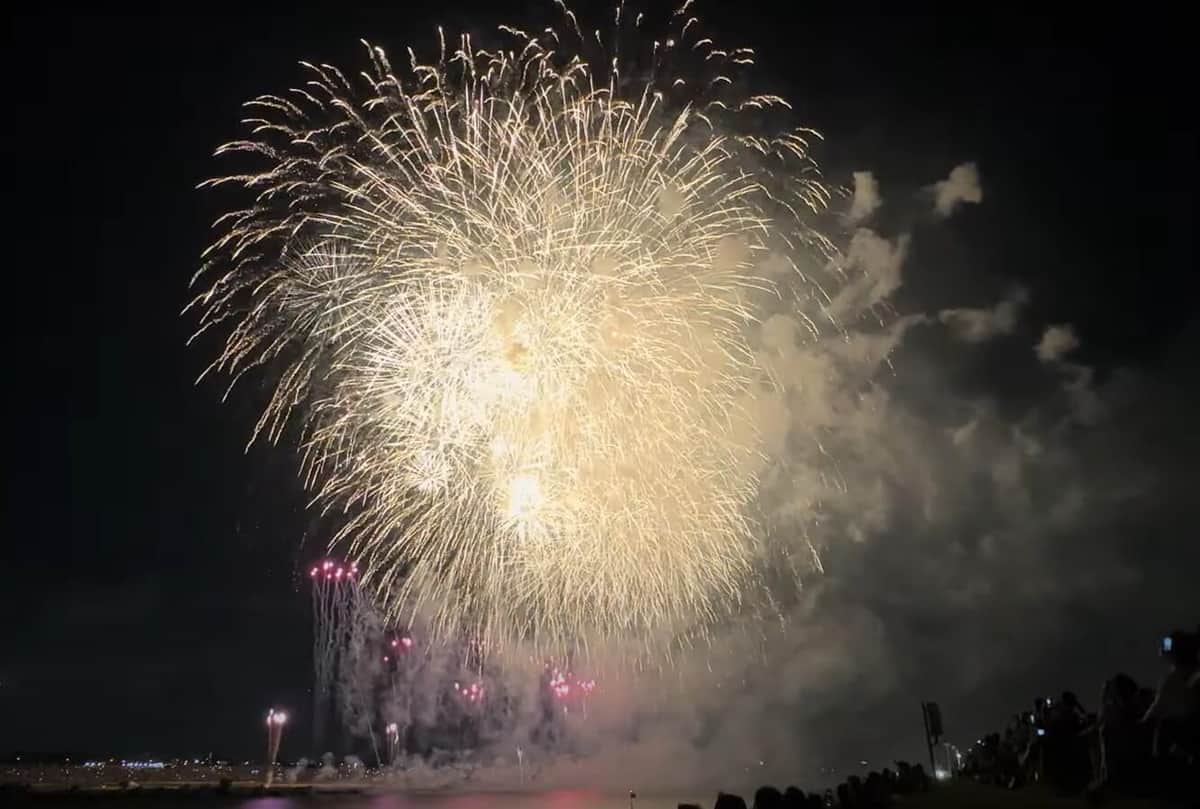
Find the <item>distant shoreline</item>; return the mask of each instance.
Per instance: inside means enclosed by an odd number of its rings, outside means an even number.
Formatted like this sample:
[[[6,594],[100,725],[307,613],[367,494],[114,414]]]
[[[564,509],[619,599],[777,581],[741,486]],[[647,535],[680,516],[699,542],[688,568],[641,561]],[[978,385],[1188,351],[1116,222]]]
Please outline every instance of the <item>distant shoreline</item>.
[[[11,797],[25,797],[33,799],[50,798],[58,799],[67,798],[91,799],[149,797],[203,797],[226,796],[236,798],[259,797],[296,797],[306,795],[335,795],[362,794],[372,790],[371,785],[345,784],[277,784],[267,787],[260,782],[246,781],[210,782],[152,781],[131,783],[127,785],[115,784],[88,785],[9,783],[0,784],[0,803]]]

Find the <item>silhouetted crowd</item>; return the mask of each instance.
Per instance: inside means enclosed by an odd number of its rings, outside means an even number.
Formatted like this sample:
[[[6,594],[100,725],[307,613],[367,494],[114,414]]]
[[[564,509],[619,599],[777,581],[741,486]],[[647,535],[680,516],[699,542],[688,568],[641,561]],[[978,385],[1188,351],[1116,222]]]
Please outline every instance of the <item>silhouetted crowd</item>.
[[[892,805],[894,796],[914,794],[929,791],[930,781],[922,766],[911,766],[906,762],[897,762],[897,769],[885,768],[882,772],[873,771],[864,777],[852,776],[834,789],[807,793],[792,785],[782,791],[772,786],[762,786],[754,793],[752,805],[748,806],[744,798],[736,794],[720,793],[713,809],[883,809]],[[681,804],[679,809],[701,809],[696,805]]]
[[[1200,628],[1195,634],[1177,631],[1161,639],[1160,655],[1167,670],[1156,688],[1142,687],[1126,674],[1117,674],[1103,683],[1097,712],[1088,713],[1074,693],[1066,690],[1059,698],[1035,698],[1032,710],[1013,714],[1005,728],[980,740],[964,758],[962,775],[1013,790],[1029,783],[1043,783],[1063,794],[1086,794],[1093,798],[1109,791],[1120,795],[1174,799],[1200,795]]]

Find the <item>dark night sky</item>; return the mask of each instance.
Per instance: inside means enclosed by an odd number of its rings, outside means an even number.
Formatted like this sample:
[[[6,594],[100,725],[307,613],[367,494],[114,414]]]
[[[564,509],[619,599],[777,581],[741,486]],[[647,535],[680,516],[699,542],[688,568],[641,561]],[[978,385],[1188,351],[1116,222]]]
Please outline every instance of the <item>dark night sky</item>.
[[[211,150],[236,135],[241,101],[295,83],[300,58],[358,66],[360,36],[396,51],[442,24],[485,31],[503,16],[453,2],[450,11],[404,12],[405,3],[348,11],[352,2],[266,13],[210,4],[160,15],[103,17],[73,14],[59,4],[30,5],[6,27],[7,294],[9,443],[0,567],[4,643],[0,646],[0,750],[62,748],[122,752],[253,751],[259,747],[258,713],[270,702],[304,705],[310,676],[306,587],[296,572],[317,550],[296,548],[310,526],[286,448],[243,450],[253,409],[254,385],[221,406],[219,384],[194,385],[206,352],[185,347],[190,323],[177,316],[222,198],[192,189],[217,169]],[[846,182],[850,170],[872,169],[885,187],[926,185],[967,159],[981,166],[986,200],[915,247],[912,293],[924,309],[982,304],[1016,281],[1030,288],[1032,321],[1073,323],[1085,342],[1080,356],[1103,379],[1117,368],[1185,382],[1143,390],[1165,400],[1177,431],[1154,439],[1150,453],[1168,469],[1197,443],[1187,409],[1195,402],[1196,292],[1193,225],[1196,149],[1189,48],[1182,25],[1169,19],[998,9],[978,18],[962,5],[903,17],[872,13],[860,4],[817,4],[802,16],[756,0],[700,8],[710,28],[758,48],[762,77],[786,92],[801,119],[826,133],[828,145],[820,156],[830,176]],[[1093,595],[1060,607],[1081,622],[1080,647],[1029,660],[1024,673],[996,683],[987,700],[966,688],[952,722],[969,734],[997,722],[1041,686],[1062,688],[1060,670],[1074,658],[1154,673],[1150,644],[1163,625],[1134,623],[1113,629],[1123,644],[1098,654],[1095,647],[1123,613],[1100,610]],[[1148,579],[1197,544],[1192,512],[1170,499],[1178,484],[1113,532]],[[1152,617],[1184,624],[1200,618],[1196,594],[1167,591]],[[845,562],[850,587],[870,588],[869,559]],[[910,666],[932,677],[941,662],[916,648]],[[530,0],[502,17],[523,20],[544,5]],[[1078,686],[1090,700],[1106,670]],[[1020,627],[1008,627],[1013,654],[1021,648]],[[1146,649],[1124,641],[1145,635]]]

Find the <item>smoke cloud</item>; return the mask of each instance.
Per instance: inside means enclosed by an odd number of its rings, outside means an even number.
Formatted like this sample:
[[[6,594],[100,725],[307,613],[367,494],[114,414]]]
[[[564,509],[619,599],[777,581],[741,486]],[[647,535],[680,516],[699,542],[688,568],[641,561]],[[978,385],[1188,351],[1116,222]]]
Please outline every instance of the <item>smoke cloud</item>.
[[[579,673],[600,683],[585,705],[546,705],[539,684],[541,662],[508,655],[474,663],[458,649],[431,650],[396,674],[368,659],[384,629],[369,618],[360,622],[350,657],[362,656],[343,681],[344,711],[361,739],[387,721],[404,727],[408,759],[391,763],[406,784],[452,783],[537,788],[563,785],[645,790],[747,789],[765,782],[827,785],[864,759],[873,767],[922,756],[919,700],[941,701],[951,739],[965,743],[985,729],[962,719],[992,716],[997,724],[1034,694],[1072,686],[1092,705],[1114,648],[1127,651],[1176,609],[1187,566],[1148,563],[1144,554],[1168,541],[1158,515],[1186,475],[1172,476],[1162,437],[1187,420],[1186,409],[1150,411],[1136,391],[1163,390],[1155,402],[1187,401],[1171,367],[1142,375],[1062,362],[1080,343],[1072,327],[1027,323],[1033,292],[1020,287],[985,307],[898,311],[893,300],[906,283],[913,235],[858,227],[824,271],[847,280],[825,308],[844,328],[815,326],[816,310],[778,308],[757,325],[754,342],[765,382],[746,406],[762,442],[758,522],[770,567],[764,604],[748,593],[746,615],[672,652],[670,663],[629,671],[597,651],[574,662]],[[937,185],[939,213],[983,198],[974,164],[963,164]],[[472,726],[473,763],[434,767],[449,756],[445,729]],[[481,682],[488,693],[483,708],[437,697],[439,682]],[[879,203],[873,179],[861,171],[846,221],[859,222]],[[1055,681],[1030,681],[1031,660],[1055,659]],[[762,269],[779,278],[773,255]]]
[[[869,218],[882,203],[877,182],[873,174],[868,171],[853,172],[853,193],[852,204],[847,215],[848,220],[852,223],[857,223]]]
[[[969,343],[983,342],[999,336],[1012,334],[1016,327],[1022,309],[1028,301],[1028,292],[1023,288],[1017,288],[1008,296],[993,306],[984,308],[952,308],[944,310],[938,314],[939,320],[948,327],[955,336]]]
[[[941,216],[947,217],[962,203],[979,203],[984,199],[977,168],[974,163],[964,163],[953,168],[948,178],[935,184],[935,209]]]
[[[1080,343],[1071,325],[1055,325],[1047,328],[1035,348],[1038,359],[1045,363],[1055,362],[1078,347]]]

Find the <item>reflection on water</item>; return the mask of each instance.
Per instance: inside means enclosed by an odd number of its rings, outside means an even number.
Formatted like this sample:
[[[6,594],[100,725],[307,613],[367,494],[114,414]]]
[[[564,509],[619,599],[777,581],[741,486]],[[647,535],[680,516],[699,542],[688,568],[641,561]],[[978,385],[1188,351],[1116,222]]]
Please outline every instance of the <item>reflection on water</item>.
[[[484,793],[386,793],[370,795],[344,795],[289,797],[263,797],[247,799],[238,803],[239,809],[301,809],[317,807],[332,809],[628,809],[632,805],[633,809],[674,809],[682,802],[691,802],[710,807],[716,796],[639,796],[631,802],[628,795],[605,794],[582,790],[560,790],[545,793],[496,792]]]

